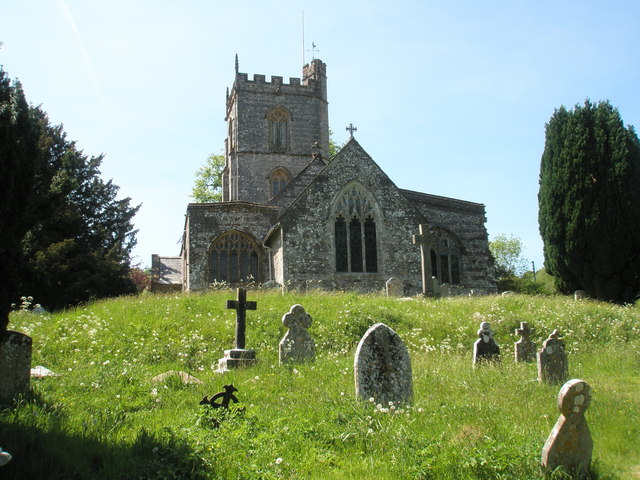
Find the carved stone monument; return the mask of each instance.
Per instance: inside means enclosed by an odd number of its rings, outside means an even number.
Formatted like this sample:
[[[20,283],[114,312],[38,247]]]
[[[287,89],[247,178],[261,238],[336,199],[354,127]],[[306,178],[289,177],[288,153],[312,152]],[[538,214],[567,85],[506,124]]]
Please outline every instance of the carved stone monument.
[[[383,323],[377,323],[368,329],[358,344],[355,356],[354,369],[356,398],[367,401],[372,398],[377,403],[388,404],[388,402],[399,403],[409,402],[413,395],[411,362],[407,348],[397,333]]]
[[[574,379],[565,383],[560,390],[558,398],[558,407],[561,413],[542,450],[541,463],[544,472],[549,474],[560,467],[575,479],[588,478],[592,456],[593,443],[584,414],[589,405],[591,397],[591,388],[585,381]]]
[[[3,338],[0,342],[0,405],[6,405],[11,404],[16,396],[20,394],[25,394],[29,391],[30,385],[31,362],[32,352],[32,341],[31,337],[21,333],[13,331],[6,331]]]
[[[535,343],[530,338],[531,330],[527,322],[521,322],[519,328],[514,331],[522,337],[519,340],[515,342],[514,346],[515,362],[531,362],[535,361],[537,352]]]
[[[224,357],[219,360],[217,370],[222,373],[231,369],[246,367],[253,365],[256,361],[256,354],[255,350],[245,348],[246,318],[246,310],[257,310],[257,303],[253,301],[246,301],[246,289],[242,288],[237,288],[237,300],[227,300],[227,309],[236,309],[236,330],[235,341],[236,345],[234,349],[224,350]]]
[[[387,297],[399,297],[403,295],[403,284],[401,280],[396,277],[391,277],[386,283],[386,293]]]
[[[538,375],[539,381],[551,384],[555,384],[565,382],[568,376],[568,360],[564,350],[564,346],[559,338],[558,330],[554,330],[550,335],[548,339],[543,342],[542,349],[537,353]]]
[[[291,307],[290,311],[283,316],[282,323],[289,328],[279,345],[279,360],[280,364],[295,362],[301,362],[313,360],[315,357],[315,343],[307,331],[307,329],[312,323],[312,317],[307,313],[302,305],[296,304]]]
[[[473,364],[476,365],[485,362],[500,362],[500,350],[498,345],[494,339],[494,335],[489,322],[481,322],[479,330],[477,332],[478,339],[474,344]]]

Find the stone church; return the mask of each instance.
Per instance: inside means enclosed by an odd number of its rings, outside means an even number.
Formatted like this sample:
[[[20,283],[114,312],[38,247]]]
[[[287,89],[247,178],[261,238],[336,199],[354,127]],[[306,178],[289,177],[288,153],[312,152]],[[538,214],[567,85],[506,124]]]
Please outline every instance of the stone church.
[[[481,204],[398,188],[352,135],[348,142],[330,159],[326,65],[318,58],[303,67],[302,78],[290,78],[287,83],[279,76],[254,75],[252,79],[239,71],[236,57],[235,80],[226,100],[227,131],[222,201],[218,203],[190,203],[187,209],[180,257],[152,256],[153,290],[203,290],[216,283],[238,285],[249,283],[280,285],[296,289],[316,288],[382,292],[389,277],[396,277],[402,282],[404,293],[411,295],[422,291],[421,247],[412,241],[422,223],[432,241],[424,250],[431,279],[429,290],[445,283],[458,292],[492,293],[496,291],[485,223],[485,207]]]

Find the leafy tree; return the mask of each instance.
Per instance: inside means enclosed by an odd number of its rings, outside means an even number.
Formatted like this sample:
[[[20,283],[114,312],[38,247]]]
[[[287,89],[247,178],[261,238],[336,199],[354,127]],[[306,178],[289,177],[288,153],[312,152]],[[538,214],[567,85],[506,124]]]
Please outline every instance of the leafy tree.
[[[44,115],[37,109],[33,109],[28,105],[21,86],[18,82],[12,83],[4,70],[0,66],[0,273],[0,341],[7,329],[10,306],[19,294],[21,273],[23,266],[23,258],[21,246],[22,239],[32,223],[37,210],[37,179],[44,165],[44,159],[40,146]]]
[[[497,286],[500,291],[510,290],[519,291],[521,288],[521,282],[519,276],[523,274],[527,265],[527,261],[521,256],[523,247],[522,243],[520,239],[512,235],[508,237],[502,233],[488,243],[492,255],[495,261],[496,280]]]
[[[607,102],[599,102],[596,106],[587,99],[583,106],[577,105],[570,112],[563,107],[556,110],[546,126],[546,140],[541,162],[539,200],[539,226],[544,245],[545,268],[555,277],[560,290],[566,294],[581,288],[592,297],[615,302],[629,302],[637,298],[640,291],[640,142],[632,126],[625,127],[618,111]]]
[[[198,203],[220,202],[222,199],[222,174],[225,164],[224,155],[219,155],[211,154],[208,158],[206,164],[197,170],[191,197]]]

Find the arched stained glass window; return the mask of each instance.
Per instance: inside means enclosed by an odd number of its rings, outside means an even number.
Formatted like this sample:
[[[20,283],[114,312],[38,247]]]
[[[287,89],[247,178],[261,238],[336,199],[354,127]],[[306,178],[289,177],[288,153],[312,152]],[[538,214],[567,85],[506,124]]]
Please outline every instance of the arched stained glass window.
[[[216,238],[211,245],[209,253],[209,283],[224,282],[233,284],[244,283],[252,281],[261,282],[259,268],[260,247],[257,242],[247,235],[237,231],[230,231]]]
[[[378,272],[378,260],[375,205],[372,196],[365,191],[362,187],[356,184],[352,184],[344,190],[342,194],[337,198],[333,208],[334,216],[334,240],[337,272]]]

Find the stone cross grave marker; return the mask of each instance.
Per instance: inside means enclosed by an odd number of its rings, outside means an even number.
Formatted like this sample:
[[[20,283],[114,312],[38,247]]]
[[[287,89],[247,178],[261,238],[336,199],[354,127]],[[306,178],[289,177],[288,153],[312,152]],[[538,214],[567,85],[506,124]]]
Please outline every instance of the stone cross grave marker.
[[[515,342],[514,346],[515,362],[531,362],[536,360],[536,344],[530,339],[531,329],[528,324],[528,322],[520,322],[520,328],[515,329],[515,333],[521,336],[519,340]]]
[[[542,450],[541,463],[544,472],[549,473],[561,467],[574,478],[587,478],[589,474],[593,447],[593,443],[584,414],[589,405],[591,398],[591,388],[585,381],[574,379],[565,383],[560,390],[558,398],[558,407],[561,413]]]
[[[18,394],[26,394],[30,388],[30,381],[32,350],[32,341],[31,337],[19,332],[9,330],[5,332],[4,337],[0,342],[0,405],[9,405]]]
[[[403,403],[411,401],[413,394],[411,363],[407,348],[397,333],[383,323],[377,323],[368,329],[358,344],[355,356],[354,369],[356,398],[366,401],[373,398],[375,402],[385,405],[389,402],[398,403]]]
[[[500,350],[498,345],[494,339],[494,333],[489,322],[481,322],[480,327],[477,332],[478,340],[476,340],[474,344],[473,365],[476,365],[485,362],[500,362]]]
[[[549,384],[553,384],[565,382],[568,376],[568,360],[557,330],[553,330],[548,339],[543,342],[542,349],[537,353],[538,375],[538,380]]]
[[[429,230],[427,225],[421,224],[419,226],[419,234],[413,235],[413,244],[419,244],[421,252],[422,283],[423,289],[423,295],[433,294],[432,279],[431,274],[432,270],[431,261],[431,255],[430,251],[432,246],[436,241],[436,237]]]
[[[218,371],[223,372],[236,368],[251,366],[256,362],[256,355],[255,350],[245,348],[246,326],[246,310],[257,310],[257,303],[254,301],[246,301],[246,289],[242,288],[237,288],[237,300],[227,300],[226,305],[227,309],[236,309],[236,315],[235,349],[224,350],[224,357],[219,360],[218,365]]]
[[[283,316],[282,323],[289,328],[289,329],[279,344],[279,360],[280,364],[295,362],[301,362],[313,360],[315,357],[315,343],[307,331],[307,329],[312,323],[312,317],[307,313],[302,305],[296,304],[291,307],[290,311]]]
[[[404,292],[403,289],[403,284],[401,280],[396,277],[391,277],[386,283],[386,293],[387,297],[397,297],[402,296]]]

